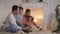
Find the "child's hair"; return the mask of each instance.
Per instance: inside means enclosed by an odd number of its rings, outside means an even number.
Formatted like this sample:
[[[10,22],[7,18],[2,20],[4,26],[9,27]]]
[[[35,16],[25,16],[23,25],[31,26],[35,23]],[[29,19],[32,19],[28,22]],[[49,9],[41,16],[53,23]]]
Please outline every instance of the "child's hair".
[[[26,9],[25,13],[31,12],[31,10],[30,9]]]
[[[31,17],[33,22],[34,18],[35,17],[30,16],[28,16],[28,19]]]

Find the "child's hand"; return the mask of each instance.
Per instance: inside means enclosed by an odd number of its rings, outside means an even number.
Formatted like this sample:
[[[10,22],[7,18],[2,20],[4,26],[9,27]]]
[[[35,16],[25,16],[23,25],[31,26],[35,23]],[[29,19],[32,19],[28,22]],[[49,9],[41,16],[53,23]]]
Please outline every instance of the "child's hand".
[[[38,26],[37,28],[39,28]]]
[[[35,26],[38,28],[39,28],[39,26]]]

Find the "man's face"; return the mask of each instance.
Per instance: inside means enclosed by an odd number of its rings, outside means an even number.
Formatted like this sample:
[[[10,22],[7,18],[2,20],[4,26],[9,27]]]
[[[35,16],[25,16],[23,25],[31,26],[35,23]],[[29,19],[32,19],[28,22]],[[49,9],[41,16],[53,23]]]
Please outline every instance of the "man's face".
[[[16,14],[19,14],[19,7],[16,11]]]
[[[21,9],[20,11],[19,9],[19,14],[22,14],[23,13],[23,9]]]

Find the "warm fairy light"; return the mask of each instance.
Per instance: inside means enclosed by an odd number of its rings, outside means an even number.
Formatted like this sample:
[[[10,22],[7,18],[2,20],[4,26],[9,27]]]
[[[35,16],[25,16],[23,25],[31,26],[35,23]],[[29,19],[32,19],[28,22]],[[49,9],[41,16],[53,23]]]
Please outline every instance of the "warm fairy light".
[[[36,18],[43,19],[43,15],[38,15],[40,16],[36,16],[38,17]]]
[[[36,23],[38,19],[44,19],[44,8],[42,7],[40,8],[38,8],[34,10],[34,9],[31,10],[31,14],[34,18],[34,20]]]

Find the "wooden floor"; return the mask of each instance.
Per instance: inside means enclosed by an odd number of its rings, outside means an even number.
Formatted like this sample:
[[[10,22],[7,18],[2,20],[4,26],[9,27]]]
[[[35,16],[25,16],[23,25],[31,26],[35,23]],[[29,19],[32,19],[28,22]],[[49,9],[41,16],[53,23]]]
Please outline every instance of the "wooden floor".
[[[35,32],[30,32],[29,34],[55,34],[57,33],[53,33],[50,31],[37,31]],[[4,32],[0,32],[0,34],[23,34],[21,33],[26,34],[28,33],[26,33],[22,32],[24,31],[20,31],[16,33],[14,33]]]

